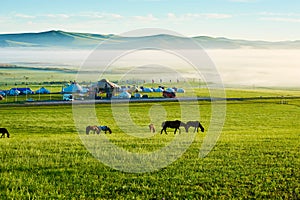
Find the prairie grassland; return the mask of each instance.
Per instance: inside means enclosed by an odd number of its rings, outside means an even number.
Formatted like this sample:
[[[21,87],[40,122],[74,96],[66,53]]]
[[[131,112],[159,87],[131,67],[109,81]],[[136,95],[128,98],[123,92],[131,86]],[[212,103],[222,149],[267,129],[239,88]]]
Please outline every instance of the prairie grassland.
[[[271,199],[299,199],[300,173],[299,139],[300,99],[289,100],[287,104],[282,104],[276,99],[267,100],[237,101],[227,102],[227,114],[222,133],[215,147],[205,158],[198,158],[199,150],[206,134],[198,132],[192,144],[181,157],[168,166],[154,172],[142,173],[128,173],[115,170],[95,159],[89,151],[84,146],[74,125],[71,105],[53,106],[1,106],[1,119],[0,126],[8,128],[11,134],[11,138],[0,138],[0,199],[134,199],[244,199],[248,198]],[[110,126],[114,134],[106,136],[116,145],[133,152],[150,152],[166,145],[175,138],[170,128],[168,135],[155,134],[148,138],[136,138],[124,134],[115,121],[109,104],[96,105],[97,116],[102,123]],[[147,115],[154,103],[135,103],[130,105],[130,114],[135,123],[145,127],[151,119]],[[202,123],[207,129],[210,123],[210,112],[211,106],[209,102],[199,102]],[[180,116],[177,103],[160,103],[166,110],[168,119],[174,119]],[[159,132],[161,124],[155,124]],[[91,138],[99,135],[90,135]]]

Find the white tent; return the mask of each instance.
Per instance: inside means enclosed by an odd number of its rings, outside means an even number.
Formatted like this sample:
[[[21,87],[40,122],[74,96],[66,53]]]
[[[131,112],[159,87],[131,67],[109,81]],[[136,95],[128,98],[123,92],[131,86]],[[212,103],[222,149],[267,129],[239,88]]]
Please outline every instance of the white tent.
[[[49,90],[44,87],[39,88],[41,89],[36,90],[36,94],[48,94],[51,92]]]
[[[179,93],[185,93],[185,90],[182,88],[178,88],[177,91]]]
[[[167,88],[166,91],[169,92],[174,92],[176,91],[172,88]]]
[[[67,87],[62,89],[62,93],[79,93],[83,91],[82,87],[77,83],[73,83]]]
[[[121,93],[116,97],[121,98],[127,98],[125,99],[131,98],[131,94],[127,92],[123,92]]]

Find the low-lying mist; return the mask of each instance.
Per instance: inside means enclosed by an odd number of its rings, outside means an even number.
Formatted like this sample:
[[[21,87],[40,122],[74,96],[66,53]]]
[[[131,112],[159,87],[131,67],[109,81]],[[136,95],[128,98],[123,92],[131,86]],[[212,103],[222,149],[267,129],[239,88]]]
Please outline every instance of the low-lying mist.
[[[208,67],[206,63],[196,63],[201,66],[199,74],[193,63],[189,63],[189,59],[170,51],[156,50],[145,50],[126,52],[113,50],[101,51],[95,53],[95,50],[65,49],[29,48],[0,48],[0,63],[32,67],[48,67],[76,69],[80,71],[103,71],[108,70],[112,73],[123,73],[129,75],[136,72],[140,76],[170,76],[173,72],[192,78],[202,78],[201,73],[205,74]],[[300,87],[300,81],[299,77],[300,71],[300,50],[290,50],[286,49],[282,50],[274,49],[242,49],[226,50],[220,49],[218,50],[207,50],[206,53],[198,56],[207,56],[206,59],[210,59],[215,67],[218,71],[225,85],[236,86],[289,87]],[[190,51],[190,55],[196,52]],[[168,74],[168,69],[170,69],[170,74]]]

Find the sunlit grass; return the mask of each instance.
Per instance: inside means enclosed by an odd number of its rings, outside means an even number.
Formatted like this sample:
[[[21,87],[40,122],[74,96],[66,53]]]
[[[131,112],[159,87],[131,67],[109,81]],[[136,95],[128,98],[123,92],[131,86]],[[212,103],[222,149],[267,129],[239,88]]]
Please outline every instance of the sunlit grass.
[[[298,123],[300,118],[300,99],[289,100],[287,104],[282,104],[276,99],[265,100],[237,101],[227,102],[227,114],[222,133],[215,147],[205,158],[201,159],[197,156],[206,133],[198,133],[193,143],[181,157],[169,166],[154,172],[137,174],[117,171],[101,163],[85,148],[74,125],[71,105],[55,106],[30,106],[26,107],[2,106],[0,127],[5,127],[11,132],[11,138],[0,138],[0,198],[5,199],[50,199],[164,199],[240,199],[275,199],[279,198],[294,199],[299,199],[300,160],[299,153],[299,142],[300,136]],[[132,119],[135,123],[144,128],[151,137],[147,138],[137,138],[127,135],[118,126],[111,112],[111,104],[100,104],[96,106],[97,117],[103,125],[110,125],[114,134],[106,136],[115,144],[129,151],[138,153],[151,152],[168,144],[175,137],[170,128],[169,135],[151,134],[146,126],[151,120],[151,109],[156,104],[152,103],[136,103],[129,106]],[[168,119],[180,118],[179,103],[173,102],[160,104],[166,110]],[[202,123],[207,129],[210,123],[210,102],[199,102]],[[160,123],[156,123],[156,128],[160,131]],[[248,95],[247,91],[240,96]],[[99,135],[89,135],[94,138]],[[266,97],[269,93],[261,94]]]

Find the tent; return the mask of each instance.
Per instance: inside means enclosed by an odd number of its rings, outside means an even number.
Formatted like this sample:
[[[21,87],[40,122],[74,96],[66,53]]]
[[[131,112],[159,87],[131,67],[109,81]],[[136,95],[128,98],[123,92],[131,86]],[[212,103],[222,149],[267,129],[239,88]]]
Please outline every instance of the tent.
[[[169,92],[174,92],[176,91],[172,88],[167,88],[166,91]]]
[[[177,91],[179,93],[185,93],[185,90],[182,88],[178,88]]]
[[[8,94],[12,96],[15,96],[20,94],[20,91],[15,88],[13,88],[9,90]]]
[[[152,91],[157,92],[162,92],[165,91],[161,88],[156,88]]]
[[[150,88],[143,88],[142,91],[145,92],[152,92],[154,91]]]
[[[73,83],[67,87],[66,88],[62,88],[62,93],[79,93],[83,91],[82,87],[77,83],[73,82],[75,83]]]
[[[16,95],[17,91],[19,92],[17,95],[20,94],[20,95],[27,94],[34,94],[34,92],[29,88],[11,88],[11,90],[9,90],[13,92],[10,92],[10,96],[11,95]]]
[[[134,96],[136,98],[141,98],[143,96],[139,93],[135,93]]]
[[[36,90],[36,94],[48,94],[51,92],[44,87],[39,88],[41,89]]]
[[[122,98],[127,99],[131,98],[131,94],[127,92],[123,92],[121,93],[116,97],[118,98]]]

